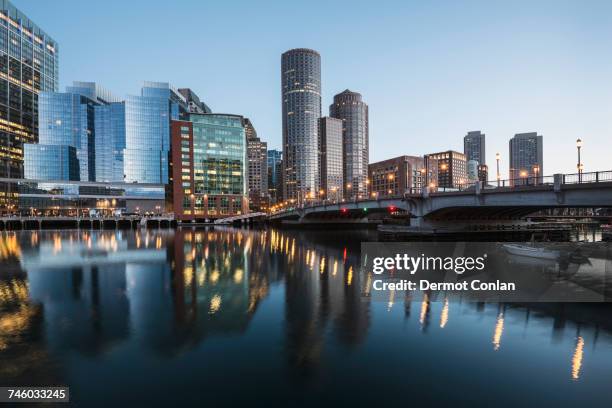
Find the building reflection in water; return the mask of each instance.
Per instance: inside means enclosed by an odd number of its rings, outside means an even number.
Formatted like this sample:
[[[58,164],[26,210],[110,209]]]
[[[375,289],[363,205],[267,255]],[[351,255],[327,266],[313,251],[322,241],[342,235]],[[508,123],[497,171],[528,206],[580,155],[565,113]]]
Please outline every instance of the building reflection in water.
[[[494,330],[493,335],[492,343],[495,351],[499,350],[501,343],[504,327],[504,311],[502,308],[498,313]]]
[[[448,297],[445,297],[443,302],[443,306],[440,317],[440,328],[444,328],[448,322],[449,316],[449,304]]]
[[[245,333],[273,288],[282,288],[283,344],[280,353],[290,373],[301,378],[315,375],[323,367],[325,351],[339,345],[346,349],[355,348],[364,342],[373,323],[373,306],[369,291],[373,276],[360,268],[360,241],[369,239],[357,234],[348,244],[343,233],[269,230],[237,230],[228,228],[170,231],[53,231],[0,234],[0,354],[3,359],[0,376],[15,382],[25,381],[37,366],[42,376],[56,376],[48,359],[58,353],[75,352],[91,357],[107,353],[128,342],[136,342],[141,350],[168,357],[186,352],[203,344],[211,337]],[[435,303],[430,292],[414,298],[412,293],[393,291],[381,306],[390,320],[398,313],[395,302],[403,300],[403,319],[412,319],[425,335],[449,333],[456,328],[449,321],[464,314],[489,316],[483,341],[502,353],[502,339],[510,314],[515,321],[524,313],[526,330],[532,313],[536,315],[536,325],[545,318],[552,321],[552,338],[566,338],[562,332],[567,323],[584,320],[583,311],[569,305],[462,305],[445,296]],[[566,361],[571,353],[571,378],[576,381],[583,376],[583,353],[589,336],[585,329],[572,338],[572,351],[560,357]],[[610,331],[612,323],[599,313],[593,324]],[[439,327],[430,327],[431,316],[439,313]],[[494,315],[487,314],[491,307],[498,307]],[[412,307],[420,312],[411,317]]]
[[[580,376],[580,372],[582,364],[584,349],[584,340],[582,336],[578,336],[576,340],[576,345],[572,359],[572,365],[571,369],[572,375],[572,379],[577,380]]]

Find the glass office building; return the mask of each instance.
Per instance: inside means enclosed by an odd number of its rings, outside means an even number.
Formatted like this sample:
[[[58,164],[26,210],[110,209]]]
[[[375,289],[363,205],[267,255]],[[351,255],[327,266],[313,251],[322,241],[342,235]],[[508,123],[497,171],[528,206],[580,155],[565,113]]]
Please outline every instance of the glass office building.
[[[7,0],[0,0],[0,178],[23,178],[23,143],[36,143],[38,138],[38,94],[42,91],[56,91],[58,87],[58,43]],[[0,210],[16,205],[18,193],[13,183],[0,183]]]
[[[174,212],[177,219],[185,221],[190,220],[220,218],[248,212],[248,204],[246,178],[247,174],[247,155],[245,131],[242,116],[226,114],[188,114],[186,120],[172,121],[172,178],[173,182],[172,197]]]
[[[96,144],[101,145],[112,144],[112,140],[104,140],[105,133],[97,135],[95,117],[96,109],[108,103],[115,103],[119,100],[109,92],[95,83],[87,82],[76,82],[71,86],[67,87],[65,93],[49,92],[41,92],[39,99],[39,146],[54,146],[73,147],[76,151],[76,165],[79,169],[78,176],[68,179],[63,178],[59,180],[96,181],[96,161],[97,157]],[[52,168],[55,164],[54,159],[54,152],[58,149],[42,149],[28,148],[24,156],[26,164],[25,179],[37,179],[37,175],[56,174]]]
[[[268,166],[267,164],[268,172],[268,189],[271,204],[275,204],[278,202],[282,201],[282,151],[273,149],[269,149],[267,153]]]
[[[178,120],[181,113],[186,113],[190,110],[186,98],[168,83],[146,82],[142,88],[140,96],[128,96],[125,102],[126,143],[124,154],[124,169],[125,181],[131,183],[155,183],[168,184],[169,178],[170,128],[170,120]]]
[[[88,98],[79,94],[67,93],[44,92],[39,95],[39,144],[51,146],[69,146],[75,148],[79,170],[79,174],[76,180],[89,181],[95,181],[95,167],[94,134],[93,111],[94,103]],[[51,173],[51,170],[42,169],[55,166],[51,156],[46,160],[38,161],[41,157],[32,157],[25,154],[26,169],[32,169],[38,166],[37,174]],[[24,175],[26,179],[34,179],[33,174],[27,170]],[[28,152],[35,151],[28,148]]]
[[[38,180],[79,180],[80,172],[77,156],[77,151],[75,147],[64,145],[52,145],[26,144],[24,147],[24,153],[27,158],[25,162],[25,171],[29,179]],[[46,165],[42,166],[38,163],[50,163],[53,165]]]
[[[124,152],[126,144],[125,111],[125,103],[121,102],[117,102],[106,105],[102,105],[94,107],[95,119],[95,148],[96,158],[95,162],[96,174],[96,181],[103,182],[120,182],[124,180]]]

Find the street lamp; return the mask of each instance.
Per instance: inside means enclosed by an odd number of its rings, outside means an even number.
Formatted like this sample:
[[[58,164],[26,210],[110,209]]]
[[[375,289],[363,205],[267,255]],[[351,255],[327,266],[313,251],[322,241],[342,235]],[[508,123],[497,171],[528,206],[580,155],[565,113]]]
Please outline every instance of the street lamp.
[[[535,165],[534,164],[533,169],[535,180],[534,184],[536,184],[537,186],[539,179],[539,172],[540,170],[539,165]]]
[[[519,174],[521,179],[523,180],[523,183],[521,184],[526,184],[525,181],[526,177],[528,176],[528,172],[525,170],[521,170]]]
[[[501,177],[500,174],[500,153],[496,153],[496,159],[497,171],[496,175],[497,179],[497,184],[499,188],[500,186],[500,181]]]
[[[577,152],[578,160],[577,166],[579,178],[579,182],[581,182],[582,176],[582,168],[581,155],[582,141],[579,137],[576,141]]]

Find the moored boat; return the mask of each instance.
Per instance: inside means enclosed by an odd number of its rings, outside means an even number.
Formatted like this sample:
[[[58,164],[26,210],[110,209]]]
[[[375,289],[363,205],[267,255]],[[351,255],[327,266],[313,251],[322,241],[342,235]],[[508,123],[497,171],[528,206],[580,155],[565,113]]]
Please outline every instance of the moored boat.
[[[554,260],[558,259],[560,256],[560,251],[552,250],[545,248],[526,245],[508,243],[503,245],[504,250],[510,254],[515,255],[541,259]]]

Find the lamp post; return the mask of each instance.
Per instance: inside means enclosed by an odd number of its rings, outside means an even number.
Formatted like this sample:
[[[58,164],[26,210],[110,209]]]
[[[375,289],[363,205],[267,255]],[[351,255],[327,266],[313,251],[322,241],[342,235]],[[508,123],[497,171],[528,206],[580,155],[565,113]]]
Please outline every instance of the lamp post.
[[[582,180],[582,168],[581,155],[582,141],[579,137],[576,141],[577,152],[578,160],[577,167],[578,171],[579,181],[580,183]]]
[[[500,187],[500,178],[501,180],[500,171],[500,153],[496,153],[496,162],[497,170],[496,174],[497,182],[497,186]]]
[[[527,184],[526,180],[528,175],[528,172],[525,170],[521,170],[519,174],[523,185]]]

